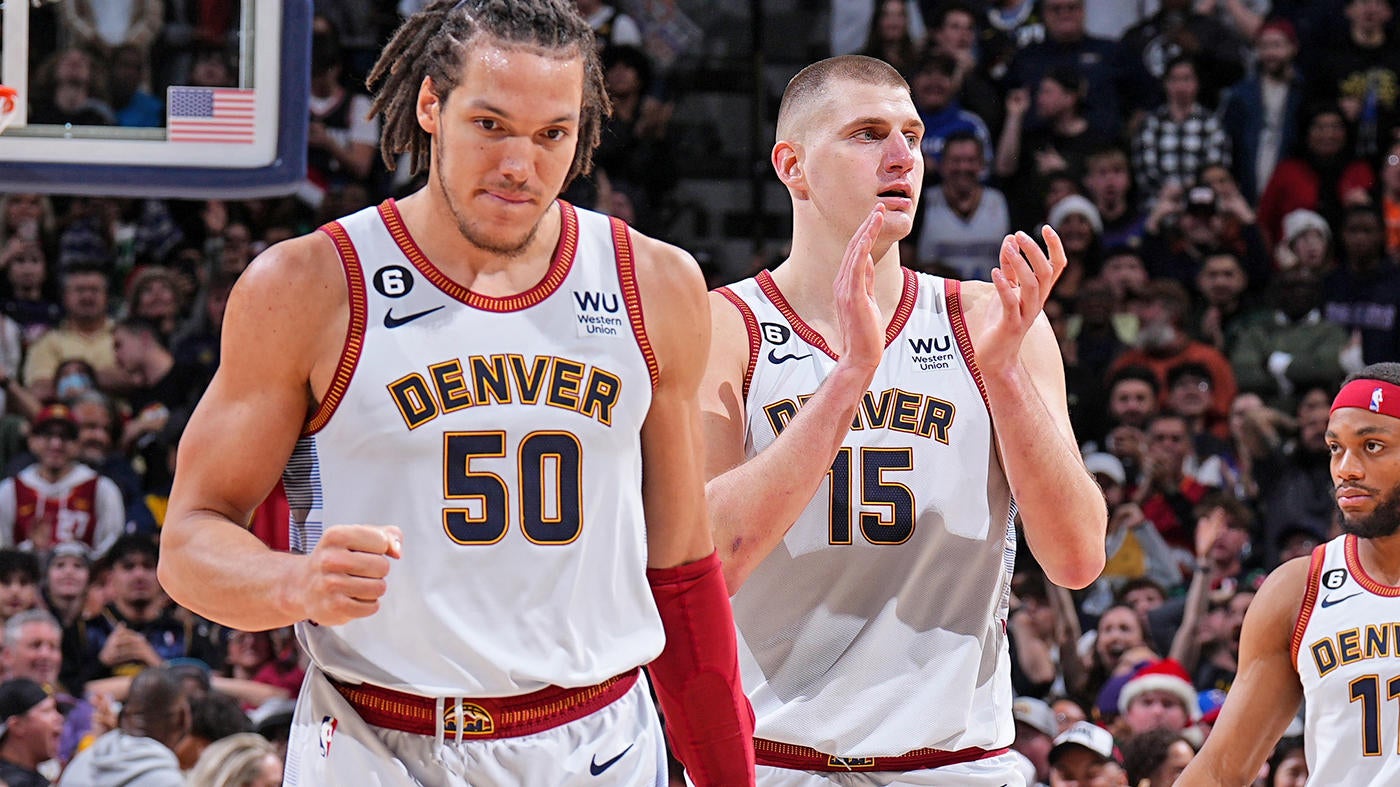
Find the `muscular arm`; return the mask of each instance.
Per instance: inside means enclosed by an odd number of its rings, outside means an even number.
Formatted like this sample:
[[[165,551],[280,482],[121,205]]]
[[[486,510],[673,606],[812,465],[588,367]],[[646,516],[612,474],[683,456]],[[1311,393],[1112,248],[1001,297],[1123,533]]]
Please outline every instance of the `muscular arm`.
[[[708,356],[709,322],[703,279],[695,262],[681,250],[634,233],[638,280],[646,322],[647,335],[657,359],[660,377],[653,391],[651,407],[642,428],[643,475],[642,490],[648,533],[648,567],[667,568],[699,560],[714,551],[705,505],[701,460],[702,452],[698,399],[699,385]]]
[[[999,369],[982,370],[1000,454],[1031,550],[1053,584],[1075,589],[1087,586],[1102,572],[1107,516],[1102,495],[1080,458],[1068,416],[1063,368],[1057,343],[1046,319],[1038,318],[1024,339],[1018,363]],[[994,295],[966,283],[970,311],[979,299]],[[974,352],[979,340],[974,330]]]
[[[315,234],[281,244],[265,253],[245,272],[231,294],[224,326],[220,368],[188,424],[180,445],[158,569],[160,582],[174,601],[216,622],[246,631],[272,629],[306,619],[331,624],[372,613],[383,590],[387,547],[376,554],[347,550],[330,554],[345,534],[372,552],[372,528],[327,529],[312,556],[273,552],[242,525],[274,486],[298,438],[307,415],[312,375],[329,380],[348,321],[346,286],[330,240]],[[331,586],[319,575],[328,557],[346,582]]]
[[[1291,638],[1306,586],[1309,557],[1300,557],[1285,564],[1271,574],[1247,610],[1241,634],[1239,669],[1219,718],[1200,753],[1194,759],[1176,783],[1181,787],[1248,786],[1297,712],[1302,699],[1302,687],[1292,658]]]
[[[715,537],[730,593],[735,593],[755,567],[776,547],[816,492],[847,433],[860,400],[870,384],[884,348],[884,326],[872,292],[873,266],[870,251],[883,223],[883,213],[873,212],[853,237],[834,287],[847,349],[833,371],[767,449],[745,462],[745,417],[742,387],[748,344],[744,323],[736,309],[719,295],[711,295],[715,355],[702,386],[706,448],[706,495],[710,506]]]

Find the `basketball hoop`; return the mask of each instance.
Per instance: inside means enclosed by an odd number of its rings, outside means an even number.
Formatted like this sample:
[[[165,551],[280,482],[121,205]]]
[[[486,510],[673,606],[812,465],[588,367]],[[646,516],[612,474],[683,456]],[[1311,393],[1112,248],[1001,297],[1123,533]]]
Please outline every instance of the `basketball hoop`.
[[[17,116],[19,106],[18,102],[19,94],[15,88],[5,85],[0,85],[0,134],[4,131]]]

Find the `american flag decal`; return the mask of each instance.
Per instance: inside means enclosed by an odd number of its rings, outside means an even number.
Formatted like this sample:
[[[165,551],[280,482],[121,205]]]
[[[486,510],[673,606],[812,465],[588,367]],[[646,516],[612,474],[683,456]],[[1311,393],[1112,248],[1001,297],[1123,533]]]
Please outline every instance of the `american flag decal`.
[[[185,142],[249,144],[254,142],[255,120],[255,91],[250,89],[195,87],[173,87],[168,87],[167,104],[167,139],[172,142]]]

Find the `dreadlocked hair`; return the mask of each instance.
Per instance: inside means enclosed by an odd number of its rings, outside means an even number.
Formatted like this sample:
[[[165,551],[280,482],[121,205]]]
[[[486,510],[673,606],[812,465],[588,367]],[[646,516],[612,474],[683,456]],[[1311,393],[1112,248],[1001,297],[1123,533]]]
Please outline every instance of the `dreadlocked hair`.
[[[432,138],[418,123],[416,111],[417,97],[424,78],[431,78],[436,96],[443,102],[457,85],[472,44],[483,38],[506,45],[538,49],[544,52],[584,58],[584,86],[576,151],[564,186],[591,170],[593,153],[599,142],[604,120],[612,113],[592,28],[578,13],[574,0],[435,0],[401,25],[382,52],[365,82],[373,98],[371,114],[382,115],[381,154],[387,167],[393,170],[399,153],[409,152],[414,176],[429,166]]]

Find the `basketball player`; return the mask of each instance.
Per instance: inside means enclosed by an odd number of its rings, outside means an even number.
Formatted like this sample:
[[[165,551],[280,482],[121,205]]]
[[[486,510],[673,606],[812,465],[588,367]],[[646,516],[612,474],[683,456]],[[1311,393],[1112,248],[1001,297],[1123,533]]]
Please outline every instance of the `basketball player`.
[[[923,129],[905,82],[893,68],[872,58],[845,56],[817,62],[796,75],[783,95],[772,162],[793,200],[792,254],[777,270],[717,291],[711,298],[713,352],[701,395],[706,414],[708,500],[738,625],[745,687],[755,708],[760,785],[824,784],[830,772],[875,771],[867,780],[840,777],[839,784],[1022,784],[1020,769],[1007,748],[1015,736],[1005,624],[1016,540],[1011,520],[1019,507],[1030,545],[1051,580],[1068,587],[1085,587],[1103,568],[1106,515],[1102,496],[1079,457],[1068,419],[1061,360],[1041,307],[1066,261],[1058,237],[1046,230],[1049,257],[1026,235],[1006,238],[992,284],[962,283],[913,273],[899,266],[897,242],[910,232],[924,170],[919,150]]]
[[[1343,535],[1277,568],[1262,586],[1246,614],[1241,635],[1238,672],[1221,713],[1203,749],[1179,779],[1178,785],[1249,785],[1303,703],[1309,784],[1359,786],[1400,784],[1397,700],[1400,695],[1400,502],[1400,363],[1377,363],[1350,376],[1334,400],[1325,434]]]
[[[313,663],[298,700],[285,777],[293,785],[665,784],[664,743],[638,667],[649,662],[674,748],[697,784],[752,784],[751,712],[739,684],[732,620],[703,501],[698,389],[708,348],[708,322],[699,268],[685,253],[554,199],[571,178],[587,170],[607,106],[591,31],[569,0],[438,0],[402,25],[371,74],[387,160],[404,151],[429,175],[425,188],[271,248],[243,275],[228,303],[221,368],[184,434],[159,573],[172,598],[201,614],[246,631],[293,624]],[[294,554],[273,553],[241,527],[285,467]]]

